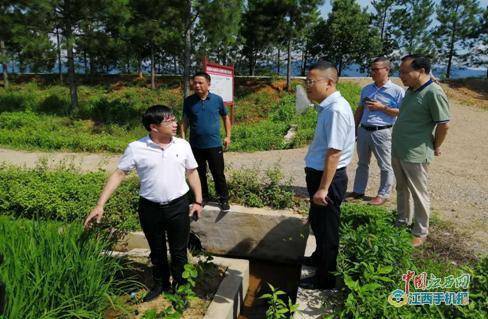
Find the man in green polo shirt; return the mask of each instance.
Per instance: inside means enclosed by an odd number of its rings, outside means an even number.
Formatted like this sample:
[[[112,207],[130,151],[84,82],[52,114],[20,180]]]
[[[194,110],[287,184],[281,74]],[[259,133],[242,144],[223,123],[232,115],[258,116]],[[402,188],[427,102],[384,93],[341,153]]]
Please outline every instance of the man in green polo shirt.
[[[421,55],[405,55],[400,66],[400,77],[404,85],[408,87],[400,108],[400,112],[392,133],[392,165],[397,183],[397,225],[407,225],[413,222],[412,235],[412,245],[416,247],[423,244],[428,234],[430,210],[430,198],[427,185],[428,173],[428,166],[435,156],[441,155],[441,146],[446,137],[450,118],[449,106],[447,98],[441,87],[432,81],[430,74],[431,64],[429,59]],[[411,196],[413,200],[414,208],[412,213],[410,203]]]

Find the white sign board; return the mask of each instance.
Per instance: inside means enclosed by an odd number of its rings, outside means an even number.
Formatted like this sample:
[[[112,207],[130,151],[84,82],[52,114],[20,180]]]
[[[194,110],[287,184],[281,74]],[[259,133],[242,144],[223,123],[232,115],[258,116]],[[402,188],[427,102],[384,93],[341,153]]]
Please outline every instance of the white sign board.
[[[233,88],[234,86],[233,71],[213,66],[207,66],[206,71],[211,77],[211,83],[210,90],[211,92],[220,96],[223,98],[224,103],[233,103]]]

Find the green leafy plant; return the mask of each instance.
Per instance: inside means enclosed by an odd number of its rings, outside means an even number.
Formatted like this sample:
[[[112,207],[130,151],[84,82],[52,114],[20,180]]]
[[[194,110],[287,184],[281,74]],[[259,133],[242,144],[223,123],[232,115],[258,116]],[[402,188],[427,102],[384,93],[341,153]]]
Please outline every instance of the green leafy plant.
[[[472,283],[470,287],[470,304],[466,306],[450,306],[446,305],[432,306],[406,306],[399,308],[394,307],[387,302],[388,295],[395,289],[403,288],[401,278],[402,274],[409,270],[418,272],[436,273],[440,269],[434,262],[422,262],[422,268],[417,267],[412,257],[413,251],[410,242],[410,233],[405,229],[394,227],[394,214],[382,208],[353,204],[347,204],[343,206],[341,218],[341,239],[338,260],[338,275],[343,278],[345,286],[343,290],[344,300],[342,307],[335,308],[333,313],[326,318],[420,318],[481,318],[487,313],[488,307],[486,296],[488,292],[487,278],[488,268],[488,258],[482,258],[473,268],[467,265],[457,270],[471,273]]]
[[[198,271],[196,267],[189,263],[184,266],[184,271],[182,275],[186,282],[186,283],[182,285],[177,285],[175,293],[164,293],[164,297],[171,302],[171,306],[167,307],[159,313],[153,309],[149,310],[145,313],[143,318],[150,319],[162,318],[167,319],[179,319],[187,308],[190,301],[196,297],[194,290],[196,283],[196,279],[198,276]]]
[[[266,312],[266,319],[282,319],[291,318],[298,308],[298,305],[293,303],[288,296],[288,301],[286,304],[280,296],[286,296],[285,292],[276,288],[268,283],[270,289],[270,293],[264,294],[258,298],[267,300],[268,308]]]

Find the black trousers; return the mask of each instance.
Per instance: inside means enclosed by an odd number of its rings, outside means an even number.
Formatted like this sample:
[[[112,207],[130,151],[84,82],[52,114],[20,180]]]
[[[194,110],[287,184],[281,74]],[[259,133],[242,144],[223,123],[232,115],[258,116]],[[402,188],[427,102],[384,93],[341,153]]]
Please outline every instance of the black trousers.
[[[347,188],[348,179],[345,167],[337,170],[328,191],[328,196],[331,202],[326,206],[320,206],[313,203],[312,200],[313,196],[319,187],[323,172],[308,167],[305,168],[307,189],[309,194],[311,203],[309,213],[309,220],[316,239],[316,250],[312,256],[314,260],[318,265],[316,273],[316,278],[319,284],[329,286],[335,285],[335,277],[330,273],[336,271],[336,261],[338,253],[339,243],[340,205],[344,199]]]
[[[220,202],[224,202],[228,201],[228,189],[224,172],[224,164],[223,151],[222,147],[204,149],[192,148],[193,153],[198,164],[198,171],[202,189],[202,196],[204,200],[209,200],[209,195],[207,177],[207,162],[215,184],[215,189],[219,198]]]
[[[185,280],[181,277],[184,270],[184,265],[188,262],[187,257],[187,250],[190,226],[189,209],[189,202],[187,194],[173,201],[167,205],[161,205],[140,197],[139,204],[139,217],[142,229],[148,241],[150,249],[150,258],[153,265],[153,274],[155,283],[159,283],[169,287],[170,269],[174,281],[178,284],[184,284]],[[171,267],[169,267],[167,252],[166,237],[169,247],[171,258]]]

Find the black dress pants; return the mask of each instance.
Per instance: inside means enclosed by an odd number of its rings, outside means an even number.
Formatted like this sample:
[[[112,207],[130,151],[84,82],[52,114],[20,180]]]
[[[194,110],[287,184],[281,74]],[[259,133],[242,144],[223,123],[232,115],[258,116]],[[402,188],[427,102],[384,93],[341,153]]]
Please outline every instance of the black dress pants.
[[[207,177],[207,162],[215,184],[215,189],[219,198],[220,202],[227,202],[229,197],[228,193],[228,189],[224,172],[224,164],[223,151],[222,147],[204,149],[192,148],[193,153],[198,164],[198,171],[202,189],[202,196],[204,200],[209,200],[209,195]]]
[[[185,283],[182,274],[184,270],[184,265],[188,262],[187,257],[187,250],[190,226],[189,209],[189,202],[187,194],[173,201],[166,205],[161,205],[140,197],[139,206],[139,216],[142,229],[150,246],[150,258],[153,265],[153,274],[155,283],[169,287],[170,268],[174,283],[181,284]],[[171,258],[171,267],[169,267],[167,252],[166,237],[168,241]]]
[[[315,205],[312,200],[313,196],[319,187],[323,172],[308,167],[305,168],[307,189],[310,197],[310,202],[309,218],[312,230],[316,239],[316,250],[311,257],[318,265],[315,277],[319,285],[332,288],[335,284],[335,277],[330,273],[336,271],[336,261],[338,253],[339,243],[340,206],[345,196],[348,180],[346,169],[342,168],[337,170],[328,191],[329,204],[325,206]]]

